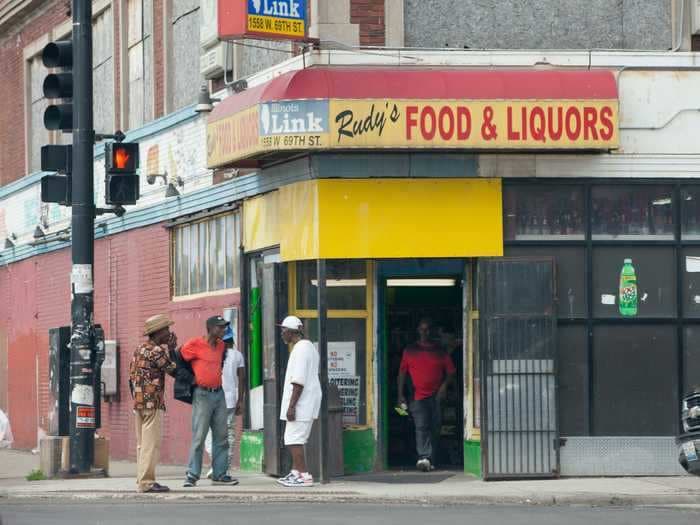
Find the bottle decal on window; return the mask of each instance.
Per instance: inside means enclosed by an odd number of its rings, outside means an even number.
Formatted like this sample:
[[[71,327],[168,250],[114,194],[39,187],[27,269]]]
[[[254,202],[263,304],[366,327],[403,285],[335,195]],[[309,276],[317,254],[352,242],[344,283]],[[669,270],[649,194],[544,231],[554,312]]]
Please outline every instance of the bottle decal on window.
[[[637,279],[634,267],[632,265],[632,260],[627,257],[624,262],[620,275],[619,288],[619,311],[622,316],[629,317],[633,317],[637,315],[638,311],[638,296]]]

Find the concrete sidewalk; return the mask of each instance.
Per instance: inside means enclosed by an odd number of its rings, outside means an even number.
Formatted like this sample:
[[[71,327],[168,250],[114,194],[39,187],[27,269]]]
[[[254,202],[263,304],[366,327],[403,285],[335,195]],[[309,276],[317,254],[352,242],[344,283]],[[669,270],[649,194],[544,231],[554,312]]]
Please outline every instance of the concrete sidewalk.
[[[173,490],[165,495],[140,494],[135,491],[134,478],[135,464],[123,461],[112,461],[110,467],[111,478],[86,480],[49,480],[29,482],[23,478],[32,470],[38,468],[38,456],[23,452],[0,450],[0,501],[34,498],[42,499],[101,500],[187,501],[198,500],[242,502],[323,502],[455,504],[474,503],[484,504],[509,503],[541,504],[646,505],[700,504],[700,477],[590,478],[496,482],[484,482],[461,473],[437,471],[427,474],[413,472],[372,474],[360,476],[349,476],[310,488],[290,489],[278,485],[273,478],[259,474],[237,473],[241,485],[233,487],[213,486],[209,480],[202,480],[197,488],[182,488],[185,466],[160,466],[158,472],[158,480]]]

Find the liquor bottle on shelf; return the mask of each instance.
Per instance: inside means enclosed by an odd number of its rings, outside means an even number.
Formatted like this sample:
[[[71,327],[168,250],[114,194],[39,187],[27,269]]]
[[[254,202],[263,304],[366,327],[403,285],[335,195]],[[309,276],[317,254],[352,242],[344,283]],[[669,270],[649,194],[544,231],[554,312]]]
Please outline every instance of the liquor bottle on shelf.
[[[653,227],[651,223],[652,218],[651,217],[649,211],[647,207],[643,207],[641,211],[641,221],[640,219],[641,229],[640,234],[645,235],[650,235],[653,231]]]

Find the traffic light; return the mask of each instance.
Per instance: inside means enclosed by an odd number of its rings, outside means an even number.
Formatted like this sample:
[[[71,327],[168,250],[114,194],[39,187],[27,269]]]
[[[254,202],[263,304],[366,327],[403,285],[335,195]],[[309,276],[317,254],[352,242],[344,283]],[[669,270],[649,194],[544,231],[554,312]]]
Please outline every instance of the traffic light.
[[[73,60],[73,44],[71,40],[64,40],[49,43],[44,48],[42,54],[42,60],[45,67],[52,69],[60,69],[61,71],[47,75],[43,84],[43,94],[48,99],[63,99],[58,103],[49,105],[44,114],[44,125],[49,130],[73,130],[73,107],[72,103],[73,91],[73,76],[72,72]]]
[[[46,175],[41,178],[41,198],[42,202],[51,203],[57,203],[69,206],[71,205],[71,182],[72,160],[72,145],[46,145],[41,147],[41,167],[42,171],[51,171],[64,174],[65,175]]]
[[[110,205],[134,205],[140,197],[139,177],[136,173],[139,167],[139,143],[112,142],[105,144],[105,169],[106,173],[105,190],[106,203]]]
[[[73,90],[73,76],[72,72],[73,60],[73,47],[71,39],[47,43],[42,52],[42,60],[45,67],[59,70],[46,76],[43,83],[43,94],[48,99],[59,101],[49,105],[44,112],[44,126],[49,130],[71,131],[73,127],[73,108],[72,104]],[[68,145],[46,145],[41,148],[41,171],[51,171],[67,175],[45,175],[41,181],[41,202],[49,202],[58,203],[71,206],[71,183],[72,147]]]

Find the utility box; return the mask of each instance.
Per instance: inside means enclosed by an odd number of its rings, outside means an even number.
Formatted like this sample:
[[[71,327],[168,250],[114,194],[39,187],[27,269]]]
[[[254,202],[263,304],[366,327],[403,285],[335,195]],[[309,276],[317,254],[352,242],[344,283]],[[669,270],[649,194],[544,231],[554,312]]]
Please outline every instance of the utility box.
[[[106,340],[104,343],[104,360],[101,366],[101,378],[103,389],[102,393],[104,397],[115,396],[119,394],[118,389],[118,369],[119,365],[118,354],[118,348],[116,340]]]
[[[70,339],[70,326],[49,329],[49,413],[48,436],[65,436],[70,434],[70,350],[68,346]]]

